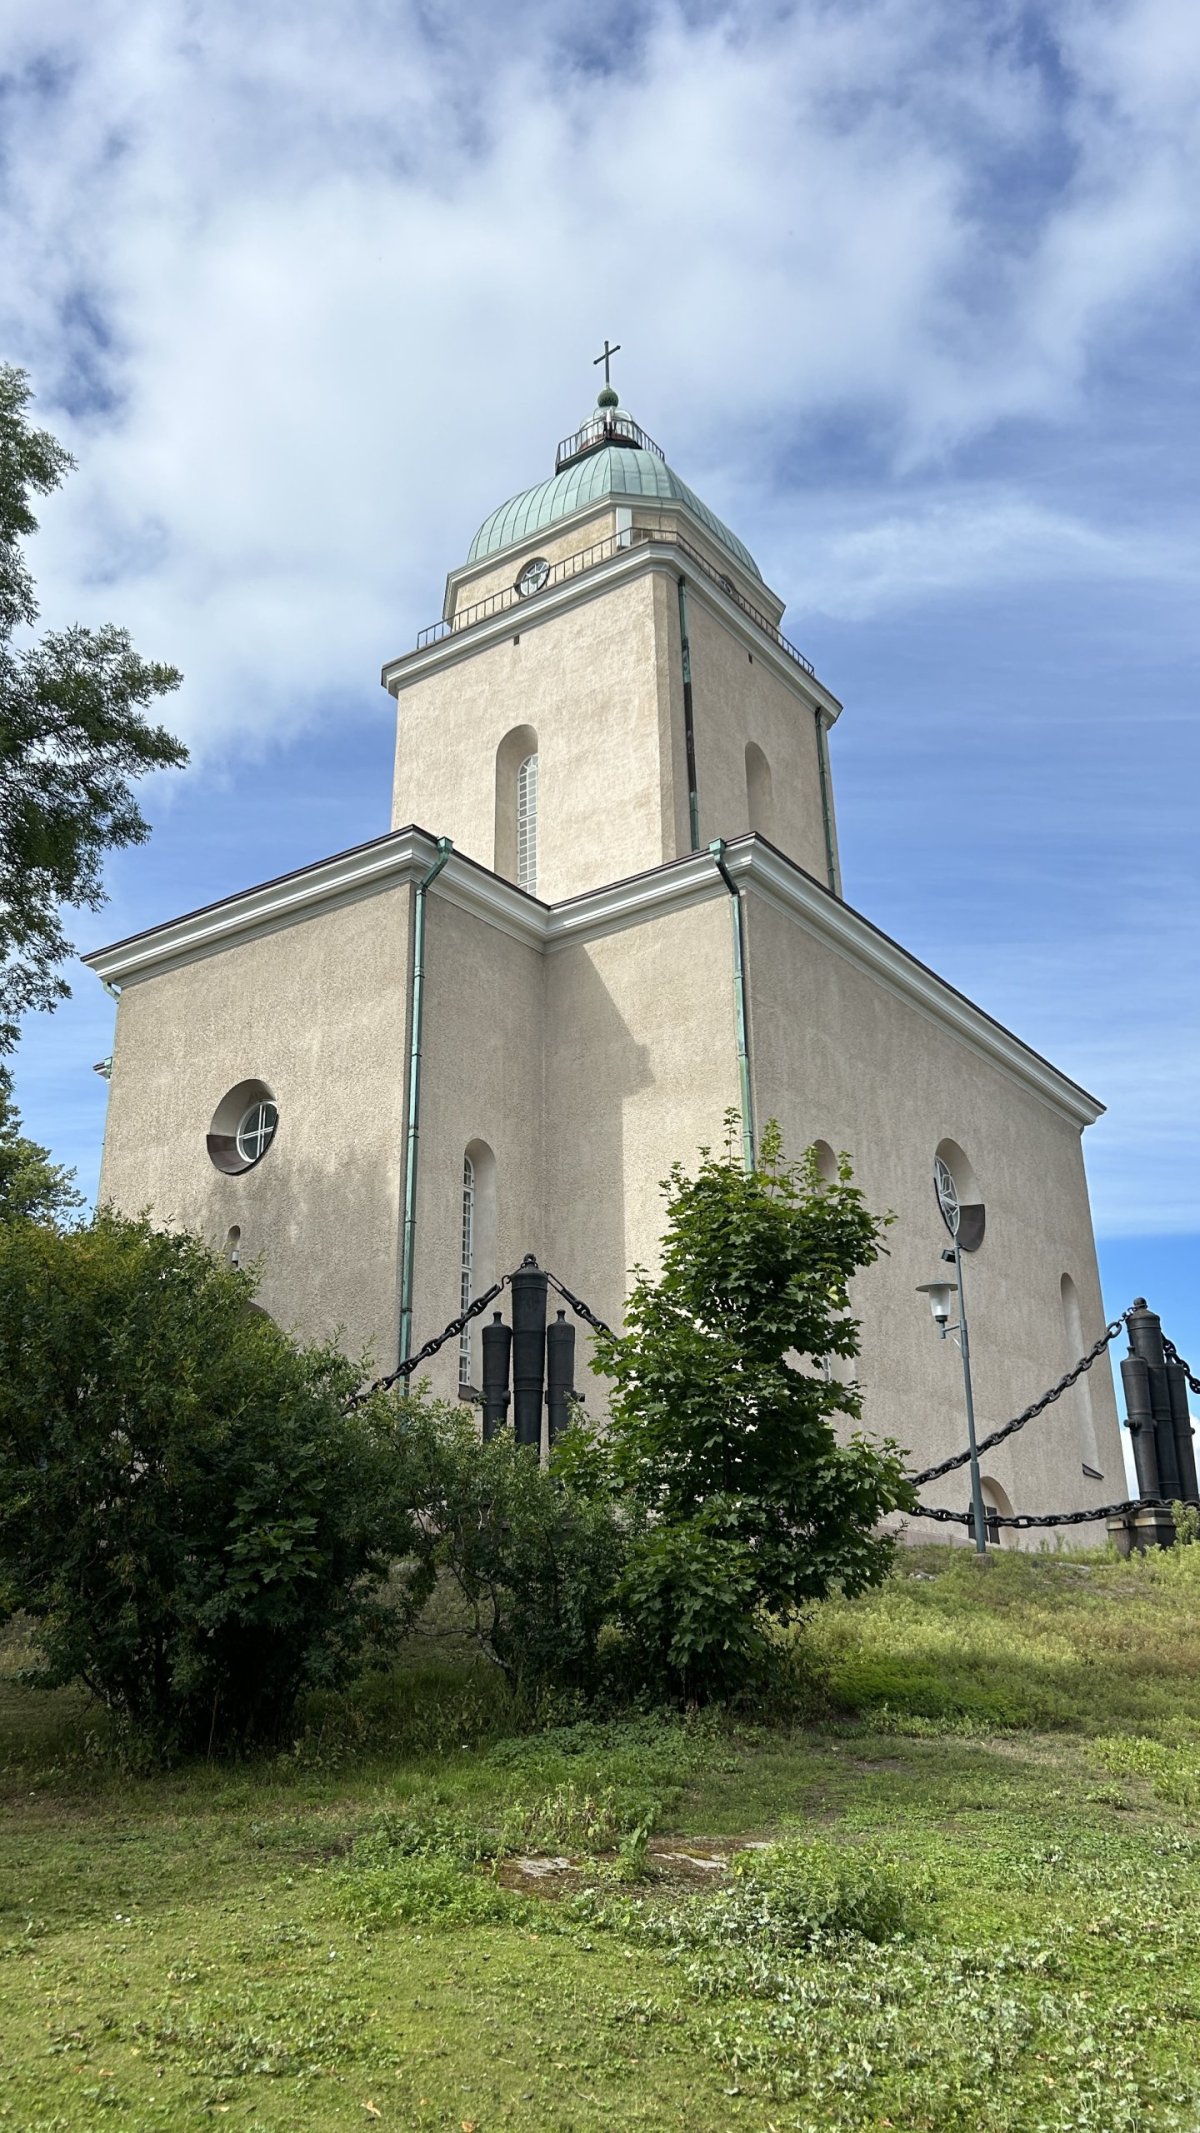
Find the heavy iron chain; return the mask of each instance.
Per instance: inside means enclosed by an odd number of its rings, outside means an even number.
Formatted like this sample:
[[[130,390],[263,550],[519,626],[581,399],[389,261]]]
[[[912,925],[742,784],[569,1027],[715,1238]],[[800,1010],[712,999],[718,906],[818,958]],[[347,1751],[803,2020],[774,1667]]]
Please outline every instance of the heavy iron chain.
[[[510,1273],[470,1303],[467,1309],[394,1369],[353,1396],[342,1411],[348,1415],[372,1396],[408,1378],[449,1341],[454,1339],[512,1284]],[[976,1450],[982,1454],[1014,1434],[1054,1402],[1095,1364],[1128,1322],[1128,1310],[1110,1324],[1088,1353],[1039,1399],[979,1443]],[[1165,1499],[1127,1499],[1117,1503],[1077,1511],[1040,1514],[1005,1514],[989,1512],[984,1523],[1014,1529],[1069,1527],[1092,1523],[1142,1510],[1171,1508]],[[547,1282],[579,1319],[605,1335],[612,1333],[607,1324],[554,1274],[547,1271]],[[914,1514],[941,1523],[973,1524],[973,1512],[919,1504]],[[970,1449],[910,1478],[918,1487],[968,1463]],[[1182,1368],[1192,1391],[1200,1397],[1200,1384],[1171,1341],[1164,1336],[1163,1345],[1168,1361]]]
[[[1145,1510],[1170,1509],[1170,1502],[1161,1498],[1140,1498],[1078,1511],[1041,1514],[1002,1514],[985,1508],[985,1524],[1018,1529],[1063,1527],[1081,1525]],[[972,1510],[960,1511],[918,1504],[913,1514],[943,1523],[958,1523],[969,1527],[973,1525]]]
[[[977,1450],[981,1455],[1012,1434],[1057,1399],[1095,1363],[1128,1322],[1132,1307],[1108,1325],[1089,1353],[1049,1391],[1009,1423],[979,1442]],[[1166,1500],[1141,1498],[1081,1511],[1038,1514],[1004,1514],[989,1512],[985,1523],[1019,1529],[1073,1526],[1127,1514],[1140,1509],[1170,1508]],[[918,1505],[916,1514],[943,1523],[973,1524],[973,1512]],[[968,1463],[970,1450],[910,1478],[918,1487]],[[1192,1391],[1200,1397],[1200,1383],[1171,1341],[1164,1335],[1163,1346],[1168,1363],[1181,1368]]]
[[[481,1314],[512,1283],[513,1275],[508,1273],[481,1295],[473,1300],[465,1311],[449,1323],[440,1334],[430,1339],[418,1350],[403,1359],[393,1371],[377,1379],[354,1395],[344,1406],[342,1412],[347,1415],[376,1394],[389,1390],[399,1382],[408,1378],[448,1342],[460,1336],[470,1322]],[[546,1272],[547,1283],[561,1296],[575,1315],[601,1333],[609,1334],[611,1329],[585,1302],[573,1294],[554,1274]]]
[[[563,1299],[576,1316],[604,1335],[611,1335],[611,1328],[591,1310],[589,1306],[571,1292],[555,1275],[548,1273],[547,1278],[549,1284]]]
[[[1191,1370],[1190,1366],[1180,1355],[1174,1343],[1164,1336],[1163,1347],[1168,1364],[1174,1365],[1182,1369],[1189,1387],[1193,1394],[1200,1396],[1200,1380]]]
[[[1090,1369],[1124,1328],[1131,1313],[1127,1311],[1109,1324],[1087,1354],[1054,1385],[1018,1415],[978,1442],[977,1453],[982,1455],[1013,1435],[1058,1399]],[[910,1477],[917,1487],[936,1480],[968,1463],[971,1455],[969,1448]],[[1193,1388],[1200,1394],[1200,1384]]]
[[[484,1293],[472,1301],[463,1313],[448,1324],[440,1334],[426,1342],[421,1348],[402,1360],[393,1371],[379,1378],[355,1394],[343,1407],[342,1413],[347,1416],[376,1394],[389,1390],[401,1380],[407,1380],[420,1365],[434,1355],[449,1341],[460,1335],[470,1322],[481,1314],[511,1283],[512,1275],[505,1275]]]

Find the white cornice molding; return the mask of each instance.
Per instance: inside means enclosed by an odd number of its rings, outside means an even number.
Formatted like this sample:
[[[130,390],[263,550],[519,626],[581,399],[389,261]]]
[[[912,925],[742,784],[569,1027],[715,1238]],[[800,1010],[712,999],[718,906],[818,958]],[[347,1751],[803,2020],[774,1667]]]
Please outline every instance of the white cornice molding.
[[[119,986],[196,959],[230,944],[357,895],[395,886],[428,870],[436,853],[436,841],[417,830],[404,830],[384,836],[92,952],[80,959],[106,983]]]
[[[798,666],[719,584],[672,543],[644,539],[517,605],[384,664],[380,682],[395,697],[433,672],[452,666],[519,633],[524,633],[600,596],[614,585],[652,571],[664,572],[676,581],[682,576],[695,596],[725,623],[728,629],[831,726],[838,718],[843,705],[817,678]]]
[[[1025,1085],[1080,1127],[1095,1123],[1106,1107],[858,913],[762,840],[748,835],[725,846],[725,864],[734,881],[774,902],[808,931]]]
[[[1079,1127],[1095,1123],[1104,1106],[765,841],[749,834],[725,845],[723,862],[736,885],[773,903],[820,941],[1010,1075]],[[368,895],[417,883],[431,868],[439,850],[436,838],[418,827],[408,827],[89,954],[81,959],[103,982],[117,987],[156,975]],[[554,953],[729,893],[709,852],[695,853],[550,907],[461,854],[453,851],[429,892],[540,953]]]
[[[86,955],[80,959],[105,983],[116,987],[181,966],[238,943],[369,895],[418,883],[437,857],[437,839],[412,825]],[[540,951],[545,945],[549,908],[453,850],[437,881],[437,894]]]

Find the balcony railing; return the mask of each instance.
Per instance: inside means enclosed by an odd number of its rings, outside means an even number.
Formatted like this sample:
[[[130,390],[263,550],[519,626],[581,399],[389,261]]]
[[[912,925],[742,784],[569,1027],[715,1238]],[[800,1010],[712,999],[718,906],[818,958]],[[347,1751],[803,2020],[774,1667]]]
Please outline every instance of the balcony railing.
[[[549,591],[636,546],[650,543],[675,549],[714,583],[772,642],[810,676],[816,676],[812,665],[763,612],[739,591],[729,576],[719,570],[680,534],[645,526],[632,526],[550,566],[547,575],[535,592],[522,595],[511,585],[419,632],[417,642],[418,651],[516,608],[530,608]]]
[[[607,445],[625,445],[646,451],[665,461],[665,453],[636,422],[619,410],[598,410],[577,431],[561,441],[556,450],[555,469],[557,473],[573,461]]]

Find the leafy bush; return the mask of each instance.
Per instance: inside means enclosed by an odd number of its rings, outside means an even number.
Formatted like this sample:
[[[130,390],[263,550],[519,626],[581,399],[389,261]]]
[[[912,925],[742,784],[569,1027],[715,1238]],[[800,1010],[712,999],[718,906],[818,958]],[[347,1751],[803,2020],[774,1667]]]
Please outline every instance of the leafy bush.
[[[470,1632],[484,1653],[500,1667],[513,1690],[529,1698],[558,1687],[589,1696],[600,1678],[599,1644],[626,1551],[625,1536],[611,1496],[597,1480],[597,1461],[581,1432],[568,1432],[544,1471],[533,1448],[517,1445],[510,1429],[481,1444],[472,1412],[418,1395],[399,1403],[397,1417],[403,1451],[401,1492],[417,1512],[414,1546],[426,1576],[448,1575],[466,1603]]]
[[[757,1958],[779,1959],[795,1954],[833,1952],[855,1941],[880,1945],[917,1931],[921,1921],[921,1901],[904,1886],[892,1861],[877,1848],[816,1841],[788,1841],[734,1854],[729,1881],[717,1890],[694,1893],[670,1909],[657,1902],[615,1900],[591,1889],[569,1903],[567,1916],[578,1922],[591,1923],[633,1941],[646,1941],[677,1950],[741,1951]]]
[[[729,1692],[742,1683],[763,1642],[756,1620],[757,1578],[753,1552],[745,1540],[721,1530],[723,1505],[708,1505],[685,1523],[653,1525],[633,1546],[619,1587],[619,1604],[626,1631],[625,1674],[669,1692],[675,1688],[685,1701],[705,1694]]]
[[[734,1115],[723,1159],[705,1150],[693,1179],[676,1166],[664,1184],[668,1218],[658,1281],[639,1273],[625,1311],[626,1332],[596,1337],[592,1368],[613,1380],[610,1455],[613,1479],[643,1521],[619,1590],[630,1659],[649,1677],[684,1700],[725,1693],[762,1645],[759,1611],[783,1621],[835,1588],[851,1595],[881,1581],[890,1567],[894,1542],[877,1530],[885,1513],[912,1505],[913,1494],[894,1443],[837,1442],[832,1418],[861,1414],[860,1390],[824,1367],[858,1352],[858,1324],[849,1314],[848,1281],[879,1256],[886,1220],[868,1212],[844,1158],[836,1180],[822,1180],[813,1149],[796,1165],[784,1162],[778,1127],[767,1126],[755,1169],[741,1168]]]
[[[709,1940],[753,1938],[781,1949],[813,1946],[821,1940],[855,1938],[878,1944],[915,1930],[919,1909],[901,1883],[892,1862],[874,1849],[817,1843],[785,1843],[761,1850],[741,1852],[733,1861],[735,1885],[716,1905],[707,1929]]]
[[[396,1489],[397,1419],[393,1405],[376,1399],[346,1419],[340,1410],[359,1373],[331,1347],[298,1348],[252,1303],[253,1283],[192,1236],[157,1233],[148,1223],[105,1214],[69,1235],[21,1221],[0,1224],[0,1594],[37,1620],[46,1660],[38,1678],[48,1687],[79,1680],[165,1752],[277,1739],[304,1688],[338,1682],[372,1641],[393,1641],[427,1590],[426,1570],[386,1608],[378,1597],[393,1560],[414,1553],[414,1524]]]

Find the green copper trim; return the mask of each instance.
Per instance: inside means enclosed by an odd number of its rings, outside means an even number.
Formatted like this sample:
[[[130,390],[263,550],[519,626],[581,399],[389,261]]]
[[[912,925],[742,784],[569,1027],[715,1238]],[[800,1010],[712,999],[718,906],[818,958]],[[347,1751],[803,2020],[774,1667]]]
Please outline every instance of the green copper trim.
[[[749,1174],[755,1169],[756,1150],[745,980],[746,963],[743,898],[729,873],[725,861],[725,840],[717,839],[707,847],[731,897],[734,992],[741,1109],[744,1171]]]
[[[437,841],[437,856],[415,890],[408,1074],[408,1115],[401,1271],[401,1304],[398,1360],[403,1361],[410,1351],[412,1333],[415,1226],[423,1027],[427,891],[447,863],[453,849],[452,840],[444,837]]]

